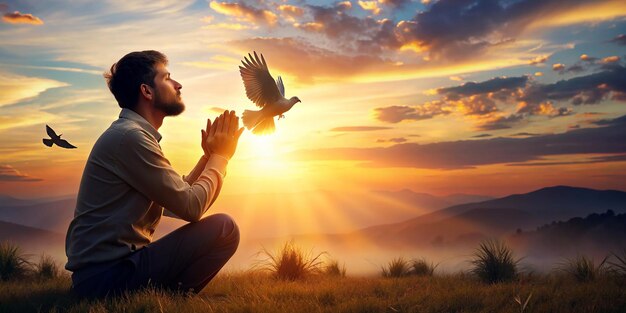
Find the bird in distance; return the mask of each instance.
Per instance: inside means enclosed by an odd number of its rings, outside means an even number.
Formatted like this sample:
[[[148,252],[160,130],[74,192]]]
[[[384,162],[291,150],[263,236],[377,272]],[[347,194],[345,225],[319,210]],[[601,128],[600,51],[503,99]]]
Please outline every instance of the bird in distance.
[[[70,149],[76,148],[78,147],[74,146],[67,141],[63,139],[59,138],[63,135],[62,134],[58,135],[56,133],[52,128],[47,125],[46,124],[46,128],[47,134],[52,138],[50,139],[43,138],[43,142],[46,146],[50,147],[54,144],[58,145],[60,147]]]

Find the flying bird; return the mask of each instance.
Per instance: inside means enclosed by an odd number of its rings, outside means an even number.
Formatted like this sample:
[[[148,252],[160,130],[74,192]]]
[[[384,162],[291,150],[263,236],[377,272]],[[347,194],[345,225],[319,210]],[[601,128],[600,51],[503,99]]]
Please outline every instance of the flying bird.
[[[59,138],[63,135],[62,134],[58,135],[56,133],[52,128],[47,125],[46,124],[46,128],[47,134],[52,138],[50,139],[43,138],[43,142],[46,146],[50,147],[54,144],[55,144],[61,147],[69,149],[77,148],[78,147],[74,146],[67,141],[63,139]]]
[[[240,72],[245,88],[247,97],[256,104],[256,106],[262,108],[258,111],[246,110],[242,114],[243,125],[254,133],[260,135],[273,133],[275,129],[274,116],[278,116],[278,119],[284,118],[283,114],[291,109],[297,103],[302,101],[297,97],[285,98],[285,89],[281,76],[275,82],[269,71],[266,62],[262,54],[259,57],[255,51],[253,56],[248,53],[249,59],[244,56],[243,67],[239,66]]]

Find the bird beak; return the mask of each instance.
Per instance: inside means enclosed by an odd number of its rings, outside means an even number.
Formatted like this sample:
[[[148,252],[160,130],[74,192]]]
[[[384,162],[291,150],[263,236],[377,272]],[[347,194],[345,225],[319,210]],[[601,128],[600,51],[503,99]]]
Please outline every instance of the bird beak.
[[[301,100],[296,101],[299,102],[301,102]]]

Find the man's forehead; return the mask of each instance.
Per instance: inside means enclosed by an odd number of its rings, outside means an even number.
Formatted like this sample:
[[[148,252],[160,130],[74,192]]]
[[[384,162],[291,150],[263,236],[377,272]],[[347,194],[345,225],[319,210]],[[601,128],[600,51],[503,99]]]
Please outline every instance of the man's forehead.
[[[161,75],[165,75],[169,74],[169,70],[167,68],[165,64],[161,63],[157,63],[155,67],[157,71],[157,73]]]

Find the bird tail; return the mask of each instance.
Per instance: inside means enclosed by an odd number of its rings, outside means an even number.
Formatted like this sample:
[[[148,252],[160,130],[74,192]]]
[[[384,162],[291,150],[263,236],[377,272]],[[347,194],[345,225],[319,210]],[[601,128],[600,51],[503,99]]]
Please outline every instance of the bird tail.
[[[273,117],[269,117],[261,120],[252,131],[252,133],[259,135],[264,135],[273,133],[275,130],[275,126],[274,119]]]
[[[250,130],[254,128],[260,121],[262,115],[261,111],[259,111],[245,110],[242,115],[242,119],[244,126]]]
[[[53,140],[51,139],[43,139],[43,142],[46,146],[51,147],[53,144]]]

